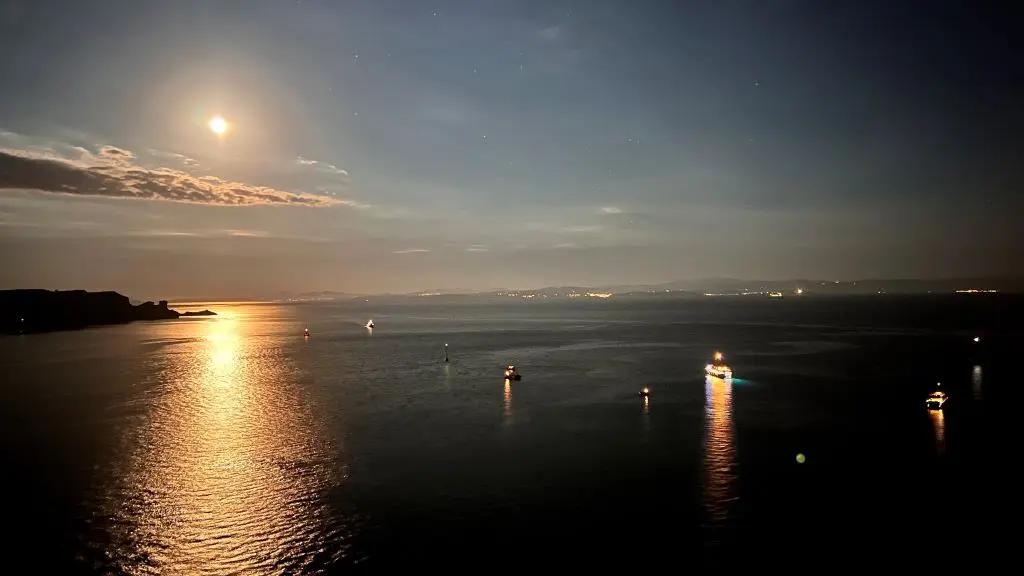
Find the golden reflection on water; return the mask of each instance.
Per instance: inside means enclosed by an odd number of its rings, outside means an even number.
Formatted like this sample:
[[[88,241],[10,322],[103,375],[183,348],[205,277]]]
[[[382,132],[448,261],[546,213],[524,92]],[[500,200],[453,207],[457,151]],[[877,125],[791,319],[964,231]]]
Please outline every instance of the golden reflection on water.
[[[712,530],[724,528],[729,519],[731,505],[734,499],[732,485],[736,477],[733,468],[735,461],[735,446],[732,413],[732,383],[718,378],[707,377],[705,385],[705,477],[704,505],[707,515],[706,526]]]
[[[511,424],[513,415],[512,406],[512,389],[510,379],[505,379],[504,384],[503,409],[503,418],[506,425]]]
[[[945,429],[944,414],[942,410],[929,410],[928,412],[934,428],[935,439],[936,443],[936,450],[939,454],[943,454],[945,451]]]
[[[118,569],[128,574],[217,574],[238,573],[285,574],[303,570],[338,535],[332,533],[322,495],[344,475],[336,472],[332,449],[296,384],[296,374],[277,343],[254,321],[226,315],[204,322],[167,325],[181,343],[164,349],[158,355],[156,395],[120,474],[123,482],[106,497],[113,517],[111,550],[105,552]]]

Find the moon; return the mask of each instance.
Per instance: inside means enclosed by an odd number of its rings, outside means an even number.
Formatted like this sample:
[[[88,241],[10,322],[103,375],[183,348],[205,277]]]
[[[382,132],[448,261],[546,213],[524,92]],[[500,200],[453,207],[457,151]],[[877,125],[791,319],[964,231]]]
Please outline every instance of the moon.
[[[210,119],[208,123],[209,129],[218,137],[222,137],[227,134],[230,128],[229,124],[223,117],[218,115]]]

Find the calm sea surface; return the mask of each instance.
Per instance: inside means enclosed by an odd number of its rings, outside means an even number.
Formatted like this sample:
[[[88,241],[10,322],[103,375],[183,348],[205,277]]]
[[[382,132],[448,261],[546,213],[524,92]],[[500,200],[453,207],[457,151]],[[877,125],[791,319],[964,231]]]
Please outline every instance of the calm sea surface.
[[[291,574],[440,567],[496,571],[557,566],[617,569],[718,567],[742,564],[820,569],[864,561],[923,562],[932,547],[978,561],[1000,558],[1018,521],[1005,508],[1014,497],[1018,454],[1015,363],[1024,347],[1019,299],[894,298],[545,303],[488,305],[206,304],[220,316],[0,339],[2,434],[6,502],[5,565],[34,573],[193,574]],[[702,368],[715,349],[724,351],[737,376],[732,382],[705,380]],[[939,381],[952,398],[943,412],[927,412],[922,402]],[[515,362],[524,379],[505,384],[502,369]],[[644,385],[652,389],[649,402],[636,397]]]

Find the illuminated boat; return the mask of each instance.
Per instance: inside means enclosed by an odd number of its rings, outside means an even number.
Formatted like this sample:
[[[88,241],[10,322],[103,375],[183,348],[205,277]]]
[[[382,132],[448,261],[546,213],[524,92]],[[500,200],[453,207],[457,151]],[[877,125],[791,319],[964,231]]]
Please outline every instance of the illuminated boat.
[[[505,380],[510,380],[517,381],[521,380],[521,375],[517,371],[515,365],[508,365],[504,373]]]
[[[641,398],[646,398],[650,396],[650,391],[648,387],[644,387],[638,392],[638,396],[643,397]]]
[[[944,392],[937,390],[929,395],[926,401],[926,407],[930,410],[941,410],[948,399],[948,397]]]
[[[724,379],[731,379],[733,374],[732,370],[729,366],[725,364],[723,354],[720,352],[715,352],[712,363],[706,365],[705,370],[706,374],[712,377]]]
[[[365,324],[365,328],[371,329],[374,328],[374,323],[372,319],[371,319]]]
[[[307,327],[304,331],[304,337],[307,338],[310,336],[310,333],[308,328]]]

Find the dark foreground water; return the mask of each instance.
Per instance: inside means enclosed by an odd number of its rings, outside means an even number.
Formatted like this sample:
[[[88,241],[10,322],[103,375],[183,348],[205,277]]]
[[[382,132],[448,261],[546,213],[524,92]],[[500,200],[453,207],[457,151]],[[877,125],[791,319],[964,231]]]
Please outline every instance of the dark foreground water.
[[[686,302],[464,305],[215,305],[221,316],[0,339],[5,512],[4,567],[21,571],[150,574],[287,574],[443,567],[499,572],[514,568],[701,569],[745,564],[829,571],[849,564],[928,563],[931,557],[988,562],[1005,557],[1013,543],[1019,442],[1016,363],[1023,349],[1020,300],[987,297],[927,299],[709,300]],[[737,373],[734,382],[704,380],[702,366],[720,348]],[[952,399],[942,413],[926,412],[922,401],[940,380]],[[505,384],[501,368],[511,361],[520,367],[524,380]],[[635,395],[645,385],[653,391],[648,403]],[[371,316],[378,326],[372,333],[360,326]],[[444,343],[448,343],[452,362],[442,363]]]

